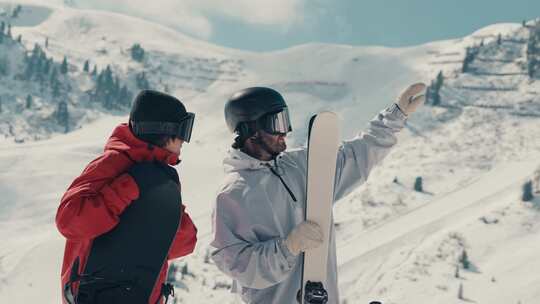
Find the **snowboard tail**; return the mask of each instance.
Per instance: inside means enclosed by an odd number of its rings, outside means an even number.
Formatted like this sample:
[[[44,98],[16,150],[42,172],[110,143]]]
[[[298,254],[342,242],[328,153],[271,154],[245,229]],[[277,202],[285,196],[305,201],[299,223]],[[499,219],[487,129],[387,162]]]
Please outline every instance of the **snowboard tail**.
[[[305,220],[316,222],[322,229],[324,236],[323,244],[319,247],[305,252],[303,256],[303,264],[301,288],[298,293],[297,299],[300,304],[323,304],[328,302],[329,296],[327,289],[327,269],[332,221],[332,206],[334,195],[334,187],[337,155],[340,138],[337,114],[330,112],[322,112],[312,117],[309,124],[308,147],[308,155],[306,201],[304,212]]]

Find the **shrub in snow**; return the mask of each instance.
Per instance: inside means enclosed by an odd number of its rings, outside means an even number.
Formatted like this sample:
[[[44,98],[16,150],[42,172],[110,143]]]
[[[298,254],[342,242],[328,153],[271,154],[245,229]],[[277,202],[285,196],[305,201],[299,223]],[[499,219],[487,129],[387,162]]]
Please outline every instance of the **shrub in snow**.
[[[167,277],[169,282],[171,281],[175,281],[176,274],[178,273],[178,268],[175,264],[171,264],[168,271]]]
[[[136,83],[138,88],[142,90],[148,89],[150,88],[150,84],[147,78],[146,77],[146,73],[144,72],[142,72],[136,75]]]
[[[65,133],[69,132],[69,114],[67,104],[67,102],[63,101],[62,101],[58,103],[56,114],[57,123],[65,128]]]
[[[423,192],[423,181],[422,177],[417,177],[415,181],[414,188],[414,190],[419,192]]]
[[[464,269],[469,269],[470,265],[470,261],[469,261],[467,253],[465,249],[464,249],[460,257],[459,261],[462,265]]]
[[[529,201],[533,200],[534,196],[533,193],[532,181],[528,180],[523,186],[522,191],[522,201],[526,202]]]
[[[26,109],[30,109],[31,108],[33,103],[33,99],[31,95],[27,95],[26,102]]]
[[[144,59],[145,52],[141,45],[137,43],[132,46],[130,50],[131,52],[131,56],[135,61],[142,62]]]
[[[67,74],[68,72],[68,67],[67,58],[65,55],[62,63],[60,67],[60,72],[63,74]]]

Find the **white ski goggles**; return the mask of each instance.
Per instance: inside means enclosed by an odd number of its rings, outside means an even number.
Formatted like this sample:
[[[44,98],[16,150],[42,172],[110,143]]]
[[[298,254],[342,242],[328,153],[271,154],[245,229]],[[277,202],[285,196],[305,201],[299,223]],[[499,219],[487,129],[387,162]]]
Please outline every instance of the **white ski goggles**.
[[[287,108],[285,108],[281,111],[276,113],[267,114],[258,120],[258,126],[263,130],[268,133],[273,134],[285,134],[292,131],[292,125],[291,125],[289,113]]]

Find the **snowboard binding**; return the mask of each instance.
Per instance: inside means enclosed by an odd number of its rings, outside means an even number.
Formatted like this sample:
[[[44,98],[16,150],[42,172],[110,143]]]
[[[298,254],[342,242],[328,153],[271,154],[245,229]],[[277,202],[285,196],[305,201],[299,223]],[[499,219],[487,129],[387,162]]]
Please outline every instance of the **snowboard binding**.
[[[328,300],[328,294],[326,290],[321,282],[313,282],[309,281],[306,283],[305,290],[305,294],[304,299],[305,303],[312,304],[326,304]]]

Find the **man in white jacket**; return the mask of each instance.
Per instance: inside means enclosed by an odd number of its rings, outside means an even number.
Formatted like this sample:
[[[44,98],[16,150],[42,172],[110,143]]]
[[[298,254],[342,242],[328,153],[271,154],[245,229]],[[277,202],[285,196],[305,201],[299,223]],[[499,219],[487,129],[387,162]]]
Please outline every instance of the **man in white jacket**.
[[[269,303],[290,304],[297,303],[296,296],[301,284],[301,252],[317,247],[322,243],[322,232],[317,223],[303,221],[305,202],[307,152],[305,148],[286,151],[285,135],[292,130],[285,101],[278,92],[269,88],[255,87],[236,92],[225,105],[225,116],[229,129],[237,135],[233,148],[223,163],[227,174],[224,184],[217,197],[213,215],[214,238],[212,242],[212,258],[218,268],[233,279],[233,292],[240,294],[244,302],[263,304]],[[425,84],[417,83],[406,89],[395,103],[379,113],[369,124],[368,129],[350,141],[345,141],[340,147],[336,164],[335,190],[334,201],[338,200],[365,181],[373,167],[383,159],[397,142],[396,133],[403,129],[407,116],[425,101]],[[328,303],[337,304],[339,297],[338,293],[335,233],[332,228],[328,261]]]

